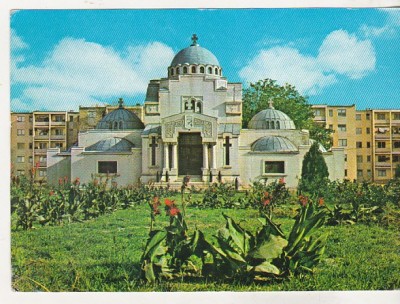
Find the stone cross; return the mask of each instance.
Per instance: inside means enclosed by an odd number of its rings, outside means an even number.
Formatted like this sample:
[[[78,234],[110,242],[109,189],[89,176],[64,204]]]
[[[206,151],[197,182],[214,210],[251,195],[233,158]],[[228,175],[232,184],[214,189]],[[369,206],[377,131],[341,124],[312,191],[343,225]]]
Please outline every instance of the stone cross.
[[[272,98],[270,98],[268,104],[269,102],[269,107],[270,109],[274,109],[273,105],[273,101]]]
[[[119,102],[119,108],[122,108],[123,106],[123,102],[124,104],[123,98],[119,98],[118,104]]]
[[[191,38],[193,42],[192,45],[192,46],[197,45],[198,36],[195,34],[193,34],[192,38]]]

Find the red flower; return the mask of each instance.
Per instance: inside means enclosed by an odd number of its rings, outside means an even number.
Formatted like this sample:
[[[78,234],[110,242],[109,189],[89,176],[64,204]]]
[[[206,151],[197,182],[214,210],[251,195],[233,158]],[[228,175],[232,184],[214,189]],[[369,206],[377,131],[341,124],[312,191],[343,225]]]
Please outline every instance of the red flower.
[[[300,203],[303,207],[307,205],[308,201],[308,197],[301,195],[299,197],[299,201]]]
[[[54,195],[54,191],[51,190],[49,193],[50,196],[53,196]]]
[[[78,177],[74,180],[73,184],[75,185],[79,185],[80,183],[80,178]]]
[[[165,203],[166,207],[171,208],[175,207],[174,206],[174,201],[173,200],[165,199]]]
[[[323,206],[324,204],[324,199],[322,196],[320,199],[319,197],[318,204],[319,206]]]
[[[265,199],[267,200],[264,200],[263,204],[264,206],[268,206],[270,204],[270,200],[269,199]]]
[[[284,178],[280,178],[278,183],[281,184],[285,184],[285,179]]]
[[[174,216],[178,215],[180,212],[180,210],[178,208],[174,207],[173,207],[169,210],[169,214],[171,217]]]
[[[61,186],[63,183],[63,178],[60,177],[58,181],[59,185]]]

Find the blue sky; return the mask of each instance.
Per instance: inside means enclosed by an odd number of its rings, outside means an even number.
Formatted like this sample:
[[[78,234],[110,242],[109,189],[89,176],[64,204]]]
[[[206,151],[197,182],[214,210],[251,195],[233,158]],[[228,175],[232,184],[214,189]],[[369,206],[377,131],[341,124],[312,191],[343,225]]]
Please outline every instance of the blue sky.
[[[45,110],[77,110],[79,105],[86,106],[105,103],[114,104],[121,95],[129,105],[143,102],[147,84],[150,79],[165,77],[167,69],[175,53],[189,45],[192,33],[199,35],[199,44],[215,53],[223,69],[223,74],[232,82],[241,82],[245,85],[260,79],[271,78],[282,84],[286,82],[292,84],[313,103],[341,105],[349,105],[355,103],[358,109],[373,108],[400,108],[400,9],[256,9],[164,10],[22,10],[11,13],[11,110],[16,111]]]

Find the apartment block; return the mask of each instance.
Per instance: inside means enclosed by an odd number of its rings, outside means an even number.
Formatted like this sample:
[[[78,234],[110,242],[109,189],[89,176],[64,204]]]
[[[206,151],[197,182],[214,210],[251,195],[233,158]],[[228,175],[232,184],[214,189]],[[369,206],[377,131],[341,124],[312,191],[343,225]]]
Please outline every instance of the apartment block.
[[[29,176],[30,172],[32,168],[33,160],[33,113],[11,113],[11,156],[12,174],[18,176],[24,175]]]
[[[355,105],[345,106],[314,105],[313,108],[315,117],[315,121],[334,131],[333,136],[333,146],[345,146],[346,164],[346,177],[351,180],[364,181],[372,181],[378,183],[384,183],[393,178],[396,167],[400,164],[400,109],[392,110],[380,110],[376,109],[356,110]]]

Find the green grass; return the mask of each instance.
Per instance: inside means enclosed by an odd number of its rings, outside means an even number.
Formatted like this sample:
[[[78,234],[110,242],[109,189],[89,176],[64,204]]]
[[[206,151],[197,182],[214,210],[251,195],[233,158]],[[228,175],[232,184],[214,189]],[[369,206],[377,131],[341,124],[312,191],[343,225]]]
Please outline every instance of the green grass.
[[[329,232],[329,236],[324,260],[320,264],[313,275],[293,278],[280,282],[244,285],[236,282],[223,283],[192,278],[171,282],[162,283],[154,286],[141,284],[137,280],[140,258],[148,235],[150,222],[148,206],[142,205],[126,210],[121,210],[84,223],[74,223],[59,227],[42,227],[28,231],[12,231],[12,248],[13,288],[22,291],[198,291],[212,291],[233,290],[237,291],[300,290],[388,290],[400,288],[400,248],[399,231],[392,228],[384,228],[375,224],[332,227],[322,227],[320,233]],[[259,226],[257,218],[259,213],[255,210],[229,210],[225,209],[201,210],[188,207],[186,220],[192,229],[196,226],[206,234],[208,240],[213,241],[212,235],[225,224],[222,212],[234,218],[245,228],[253,231]],[[283,230],[287,231],[294,221],[286,215],[293,215],[294,206],[288,205],[276,210],[275,221],[282,224]],[[155,228],[161,228],[169,222],[165,214],[157,217]]]

